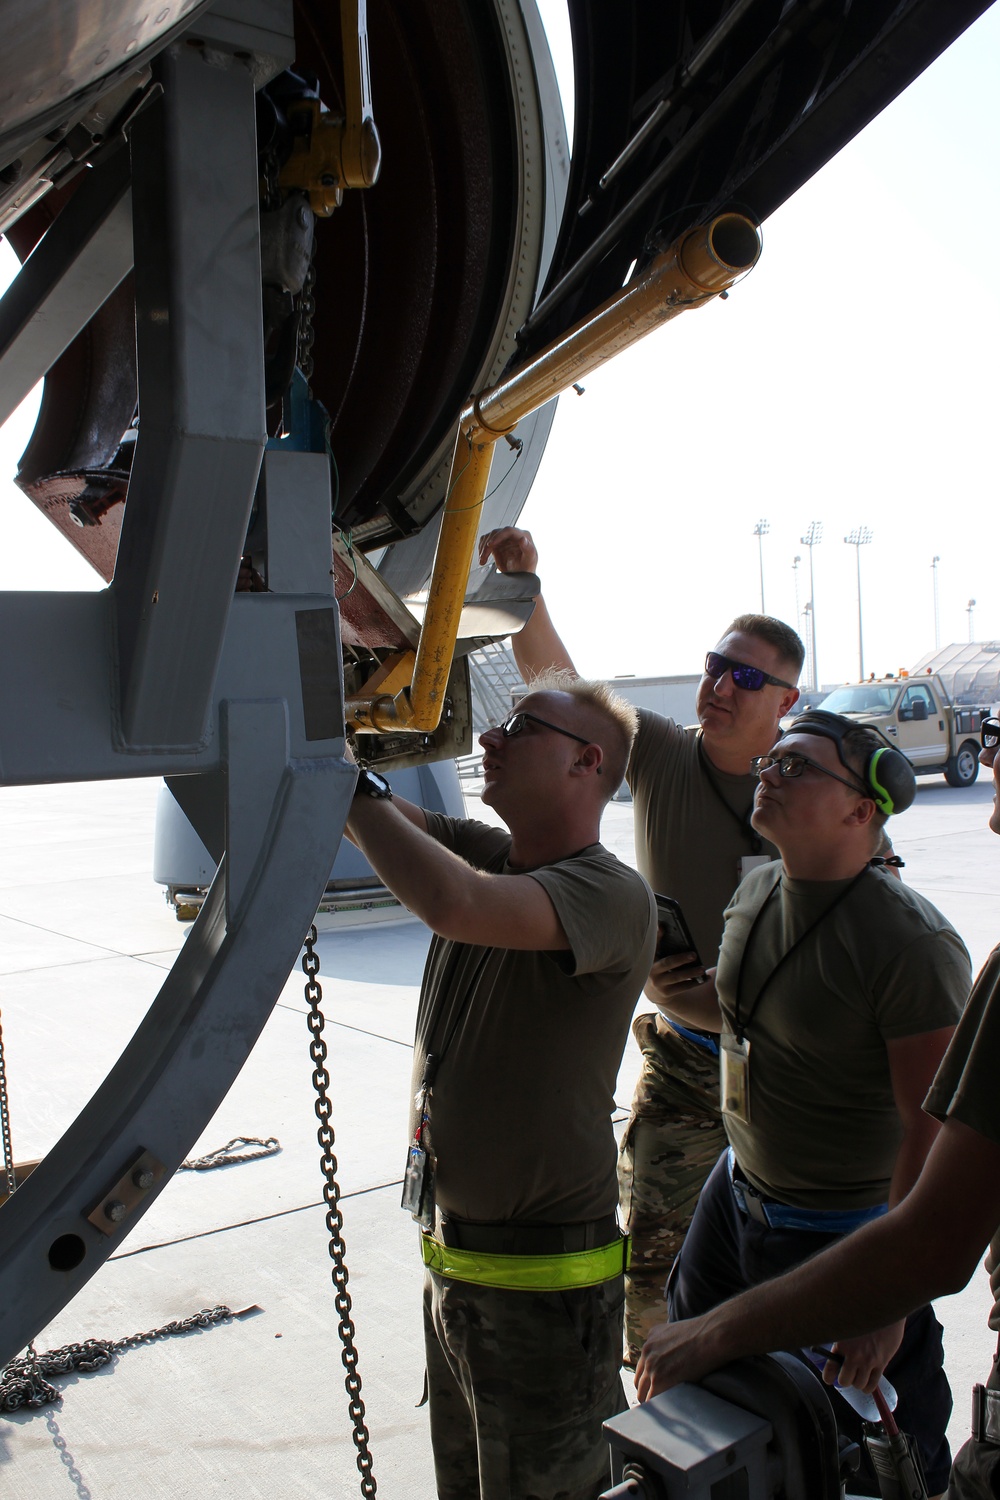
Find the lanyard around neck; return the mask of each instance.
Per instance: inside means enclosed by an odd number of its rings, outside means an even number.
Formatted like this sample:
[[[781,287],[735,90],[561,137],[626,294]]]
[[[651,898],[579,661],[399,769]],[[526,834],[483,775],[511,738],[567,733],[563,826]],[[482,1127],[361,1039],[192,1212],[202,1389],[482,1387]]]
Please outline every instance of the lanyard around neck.
[[[696,742],[700,766],[713,793],[729,815],[740,827],[748,839],[752,854],[761,853],[763,842],[750,823],[753,809],[752,803],[745,816],[738,813],[729,802],[715,778],[715,774],[703,745],[703,732],[699,731]]]
[[[780,889],[782,876],[778,877],[756,914],[745,941],[738,970],[734,1010],[734,1025],[737,1042],[743,1044],[746,1029],[756,1012],[766,990],[789,959],[851,893],[868,869],[866,864],[862,869],[792,944],[781,957],[762,983],[744,1019],[742,1017],[742,991],[748,955],[762,918],[772,899]]]

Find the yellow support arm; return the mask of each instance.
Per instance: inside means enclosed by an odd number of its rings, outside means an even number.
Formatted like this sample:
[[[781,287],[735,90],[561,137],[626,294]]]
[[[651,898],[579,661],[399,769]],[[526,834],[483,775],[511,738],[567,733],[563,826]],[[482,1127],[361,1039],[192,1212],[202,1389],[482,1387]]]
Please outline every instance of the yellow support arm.
[[[720,294],[757,262],[761,247],[756,227],[745,216],[729,213],[685,234],[635,281],[534,358],[473,400],[461,416],[425,614],[409,688],[350,704],[349,724],[369,732],[432,731],[439,725],[487,485],[494,444],[534,410],[685,309],[702,305]]]

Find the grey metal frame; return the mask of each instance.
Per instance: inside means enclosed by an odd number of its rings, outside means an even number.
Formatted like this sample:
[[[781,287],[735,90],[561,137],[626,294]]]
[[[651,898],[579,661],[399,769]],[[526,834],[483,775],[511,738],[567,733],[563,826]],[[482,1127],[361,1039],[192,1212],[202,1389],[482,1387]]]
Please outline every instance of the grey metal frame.
[[[63,212],[35,248],[0,304],[0,426],[4,423],[131,270],[133,258],[128,156],[123,143],[90,172]]]
[[[325,887],[346,819],[356,771],[344,758],[341,650],[333,583],[329,468],[315,454],[268,454],[267,520],[277,592],[233,595],[265,443],[254,88],[280,61],[282,37],[269,23],[261,56],[246,56],[247,26],[237,25],[231,49],[210,15],[209,45],[177,42],[156,63],[164,94],[137,117],[131,137],[140,429],[113,585],[101,594],[0,593],[0,630],[11,648],[0,659],[0,784],[164,775],[222,863],[199,919],[143,1022],[89,1104],[27,1181],[0,1209],[0,1365],[11,1357],[60,1310],[117,1247],[189,1152],[241,1068],[283,987]],[[62,323],[43,351],[47,361],[65,348],[97,292],[85,293],[60,219],[55,234],[0,310],[30,335],[30,308],[63,306]],[[128,202],[123,153],[77,207],[99,266],[91,287],[113,289],[124,272],[121,206]],[[265,21],[290,15],[286,6],[267,5]],[[309,561],[296,570],[292,551]]]
[[[211,695],[265,442],[258,198],[253,76],[243,60],[195,47],[185,40],[172,46],[154,65],[164,95],[139,115],[131,134],[136,303],[136,339],[141,421],[122,529],[114,585],[122,734],[131,745],[198,745],[204,741]]]

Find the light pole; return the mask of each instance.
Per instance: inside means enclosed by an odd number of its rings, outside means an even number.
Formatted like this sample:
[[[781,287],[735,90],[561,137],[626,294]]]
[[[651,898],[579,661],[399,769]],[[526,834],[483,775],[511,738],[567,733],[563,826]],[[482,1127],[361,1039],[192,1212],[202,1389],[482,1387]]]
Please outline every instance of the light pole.
[[[976,600],[971,597],[967,604],[968,624],[968,639],[971,644],[974,638],[973,616],[973,612],[976,605]]]
[[[800,556],[796,555],[793,560],[792,566],[794,583],[795,601],[795,616],[796,628],[798,628],[800,617],[799,588],[799,575],[798,571],[801,560]]]
[[[762,538],[769,533],[769,522],[763,518],[758,520],[753,530],[753,534],[758,540],[761,602],[761,613],[765,614],[764,582],[762,548]]]
[[[933,581],[934,634],[935,650],[940,650],[939,602],[938,575],[938,565],[941,558],[936,554],[932,559],[931,565]]]
[[[801,544],[809,548],[810,576],[810,598],[807,608],[810,613],[810,623],[812,654],[812,687],[814,691],[819,688],[816,642],[816,621],[813,558],[813,548],[821,542],[823,527],[822,523],[814,521],[809,524],[806,534],[800,538]]]
[[[855,547],[856,553],[857,577],[858,629],[859,664],[859,679],[864,680],[862,608],[860,568],[860,552],[861,546],[868,544],[872,541],[873,533],[868,527],[856,527],[849,535],[844,537],[844,542]]]
[[[812,650],[812,633],[810,628],[812,613],[812,606],[811,601],[806,601],[802,612],[802,616],[805,622],[803,629],[806,651],[806,684],[807,690],[813,690],[814,680]]]

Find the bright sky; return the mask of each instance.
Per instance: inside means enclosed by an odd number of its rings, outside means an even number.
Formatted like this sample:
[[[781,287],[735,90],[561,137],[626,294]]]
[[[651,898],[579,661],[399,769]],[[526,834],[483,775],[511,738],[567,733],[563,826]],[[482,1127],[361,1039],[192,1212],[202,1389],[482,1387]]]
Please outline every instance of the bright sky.
[[[968,639],[970,597],[976,639],[999,636],[996,449],[1000,302],[987,248],[1000,242],[1000,112],[995,101],[1000,64],[1000,6],[994,6],[944,56],[764,225],[761,262],[728,300],[685,314],[585,381],[586,394],[563,396],[541,469],[521,518],[538,541],[545,596],[581,671],[602,675],[694,672],[733,614],[761,607],[756,521],[771,523],[763,544],[766,609],[796,622],[794,558],[799,555],[799,609],[809,597],[808,551],[800,542],[811,520],[823,523],[822,543],[814,549],[818,667],[823,683],[858,674],[855,550],[841,539],[859,525],[871,527],[874,541],[861,551],[865,670],[910,666],[934,646],[932,558],[938,554],[941,643]],[[562,82],[568,58],[564,0],[539,0]]]
[[[765,224],[762,261],[728,299],[683,316],[587,380],[584,397],[564,396],[545,458],[522,518],[538,540],[546,596],[581,670],[604,675],[693,672],[732,615],[761,605],[755,522],[770,522],[763,544],[766,609],[795,622],[794,556],[799,555],[799,610],[809,597],[807,549],[799,541],[811,521],[823,523],[823,542],[814,549],[818,666],[824,683],[857,675],[856,551],[841,539],[860,524],[875,534],[861,555],[866,670],[888,671],[913,663],[935,645],[931,559],[938,554],[941,643],[968,638],[970,597],[976,639],[1000,637],[1000,596],[992,587],[998,492],[994,460],[1000,303],[986,252],[1000,242],[1000,115],[995,102],[1000,56],[1000,6],[994,6],[942,59]],[[30,398],[0,434],[0,504],[5,536],[0,572],[2,588],[97,588],[102,582],[10,482],[35,417]],[[539,0],[561,76],[569,77],[565,0]],[[1,245],[0,276],[11,273],[12,253]]]

